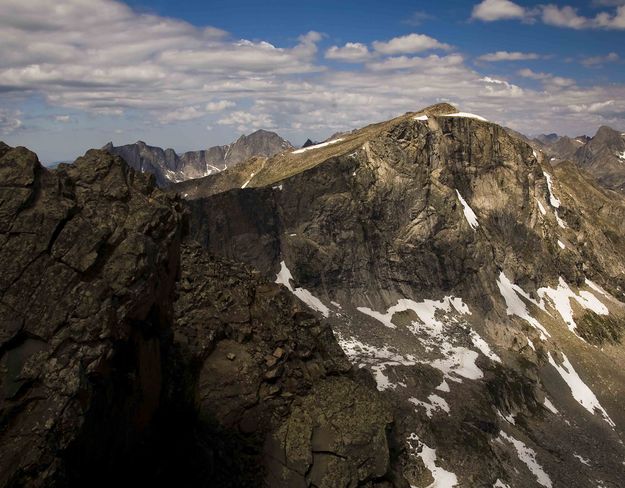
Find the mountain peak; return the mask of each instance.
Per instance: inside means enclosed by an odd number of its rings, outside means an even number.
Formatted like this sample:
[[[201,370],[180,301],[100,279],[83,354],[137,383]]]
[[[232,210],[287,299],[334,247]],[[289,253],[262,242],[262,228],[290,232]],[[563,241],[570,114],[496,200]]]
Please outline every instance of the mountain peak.
[[[448,103],[444,102],[445,103],[439,103],[426,107],[418,112],[423,112],[427,114],[436,115],[440,115],[456,113],[459,111],[456,107]]]

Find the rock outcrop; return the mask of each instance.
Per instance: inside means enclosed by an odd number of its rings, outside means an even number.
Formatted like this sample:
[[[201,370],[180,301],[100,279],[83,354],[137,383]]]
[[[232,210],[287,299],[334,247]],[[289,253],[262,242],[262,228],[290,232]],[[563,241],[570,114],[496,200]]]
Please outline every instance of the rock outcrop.
[[[57,486],[78,484],[105,471],[133,449],[158,409],[163,381],[161,362],[163,333],[171,323],[173,311],[172,296],[178,270],[181,230],[179,205],[154,188],[153,182],[127,168],[120,160],[99,151],[90,151],[73,165],[63,165],[53,172],[42,168],[34,154],[23,148],[10,149],[4,146],[0,150],[0,262],[3,269],[0,280],[0,387],[2,391],[0,449],[0,486]]]
[[[115,147],[111,142],[105,145],[102,149],[112,154],[120,156],[132,167],[137,171],[150,173],[154,175],[159,186],[164,187],[173,183],[201,177],[220,172],[229,166],[233,166],[254,156],[272,156],[283,151],[292,149],[291,144],[276,133],[264,130],[258,130],[249,135],[243,135],[230,144],[212,147],[205,150],[185,152],[179,156],[172,148],[163,150],[159,147],[150,146],[142,141],[127,145]]]

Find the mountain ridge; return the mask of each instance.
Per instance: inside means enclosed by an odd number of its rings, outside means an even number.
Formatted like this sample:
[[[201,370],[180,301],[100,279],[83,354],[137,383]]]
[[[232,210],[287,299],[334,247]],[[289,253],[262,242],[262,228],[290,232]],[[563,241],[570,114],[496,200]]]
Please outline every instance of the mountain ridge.
[[[215,146],[203,150],[189,151],[179,154],[170,148],[164,149],[157,146],[150,146],[143,141],[115,147],[110,141],[102,149],[115,155],[121,156],[130,166],[139,171],[154,174],[158,185],[163,187],[173,183],[204,176],[221,171],[229,166],[235,165],[254,156],[272,156],[276,153],[293,148],[291,144],[274,132],[260,129],[248,135],[242,135],[230,144]]]

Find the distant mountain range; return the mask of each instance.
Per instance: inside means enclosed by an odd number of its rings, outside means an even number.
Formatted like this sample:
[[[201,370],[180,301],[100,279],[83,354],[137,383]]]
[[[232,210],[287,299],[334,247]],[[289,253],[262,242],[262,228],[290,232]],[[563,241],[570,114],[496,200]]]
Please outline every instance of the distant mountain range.
[[[582,136],[571,138],[555,134],[541,135],[529,141],[531,145],[543,151],[550,159],[551,164],[556,165],[568,159],[587,171],[598,180],[601,185],[612,190],[625,191],[625,134],[606,126],[601,126],[594,137]]]
[[[248,135],[243,135],[232,143],[220,146],[216,146],[203,150],[186,152],[179,155],[172,148],[165,149],[155,146],[151,146],[142,141],[127,145],[119,146],[114,146],[112,141],[105,145],[102,149],[112,154],[122,157],[130,166],[139,171],[154,174],[158,185],[164,187],[176,182],[203,177],[221,171],[230,166],[235,165],[254,156],[272,156],[288,149],[294,149],[291,144],[274,132],[263,130],[258,130]]]

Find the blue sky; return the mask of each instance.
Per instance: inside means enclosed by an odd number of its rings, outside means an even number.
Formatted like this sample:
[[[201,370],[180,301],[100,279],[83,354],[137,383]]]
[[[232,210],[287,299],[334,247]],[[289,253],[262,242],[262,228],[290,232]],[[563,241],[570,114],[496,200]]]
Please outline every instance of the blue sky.
[[[596,0],[592,2],[514,2],[507,0],[425,2],[413,1],[318,1],[314,2],[161,0],[150,1],[76,0],[1,0],[0,5],[0,140],[34,148],[45,162],[72,159],[90,147],[100,147],[110,140],[119,145],[140,140],[182,152],[227,142],[259,128],[275,130],[298,145],[307,138],[322,139],[339,130],[349,129],[445,100],[528,134],[553,131],[569,134],[593,133],[601,123],[625,130],[625,0]]]

